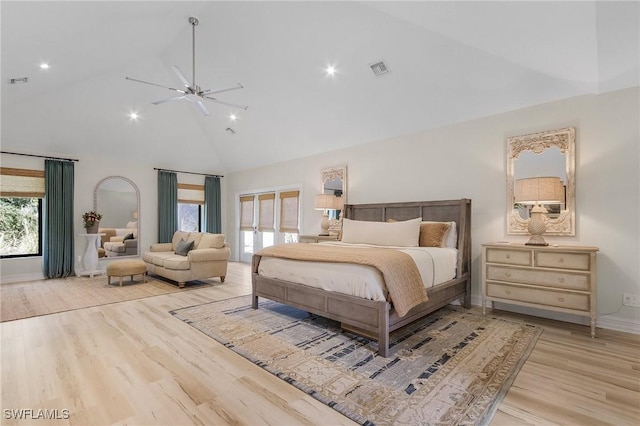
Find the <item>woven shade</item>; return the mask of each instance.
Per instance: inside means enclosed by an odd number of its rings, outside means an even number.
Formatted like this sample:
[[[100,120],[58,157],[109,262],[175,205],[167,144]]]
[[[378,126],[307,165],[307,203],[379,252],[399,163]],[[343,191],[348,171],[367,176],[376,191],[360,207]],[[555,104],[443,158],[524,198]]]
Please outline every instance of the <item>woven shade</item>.
[[[279,231],[283,233],[299,233],[299,223],[298,219],[299,215],[299,191],[280,192],[280,220]]]
[[[536,177],[534,178],[527,178],[516,180],[516,188],[515,203],[534,205],[539,204],[558,204],[562,202],[563,198],[563,184],[559,177]]]
[[[274,212],[275,204],[275,193],[270,193],[268,194],[260,194],[258,197],[258,230],[262,232],[274,232],[274,220],[275,216]]]
[[[255,196],[251,195],[252,196],[240,196],[240,230],[245,231],[253,231],[254,221],[254,202]]]
[[[45,194],[45,186],[44,171],[23,169],[1,167],[0,170],[0,190],[1,196],[8,197],[18,197],[43,198]]]
[[[204,204],[204,185],[190,184],[178,183],[178,203],[195,204]]]

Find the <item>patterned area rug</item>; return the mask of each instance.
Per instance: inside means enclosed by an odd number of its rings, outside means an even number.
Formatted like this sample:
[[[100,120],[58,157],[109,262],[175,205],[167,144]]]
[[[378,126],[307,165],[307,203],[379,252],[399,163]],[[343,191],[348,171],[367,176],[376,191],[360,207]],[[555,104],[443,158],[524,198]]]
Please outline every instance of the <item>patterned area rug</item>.
[[[446,307],[390,335],[391,356],[385,359],[377,355],[377,342],[341,330],[338,323],[285,305],[262,299],[258,310],[252,310],[249,295],[177,310],[171,313],[244,357],[359,423],[365,425],[435,425],[488,424],[503,397],[530,353],[542,331],[538,327],[471,313],[463,309]]]

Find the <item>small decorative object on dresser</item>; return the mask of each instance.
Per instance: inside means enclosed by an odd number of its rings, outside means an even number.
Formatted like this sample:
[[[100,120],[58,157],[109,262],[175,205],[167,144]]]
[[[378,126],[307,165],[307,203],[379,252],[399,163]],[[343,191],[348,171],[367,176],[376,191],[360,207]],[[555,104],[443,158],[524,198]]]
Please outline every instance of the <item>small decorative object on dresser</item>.
[[[484,314],[487,301],[495,301],[590,317],[591,336],[595,338],[596,318],[596,261],[597,247],[569,246],[555,246],[541,247],[512,243],[489,243],[483,245],[482,270],[482,305]]]
[[[317,243],[321,241],[337,241],[337,235],[299,235],[299,242],[302,243]]]

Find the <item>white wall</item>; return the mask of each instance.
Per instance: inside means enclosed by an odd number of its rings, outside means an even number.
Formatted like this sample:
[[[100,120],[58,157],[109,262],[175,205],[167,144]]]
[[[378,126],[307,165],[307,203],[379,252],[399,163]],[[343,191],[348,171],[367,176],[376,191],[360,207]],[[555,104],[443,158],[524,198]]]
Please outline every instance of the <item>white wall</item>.
[[[318,233],[321,212],[313,211],[313,196],[320,191],[320,168],[348,164],[348,203],[407,201],[465,198],[472,198],[473,281],[472,285],[474,296],[480,295],[480,244],[497,240],[525,241],[526,237],[506,236],[505,204],[506,200],[505,143],[506,137],[573,126],[577,129],[576,156],[576,185],[577,229],[575,237],[547,237],[547,241],[553,243],[598,246],[598,315],[603,316],[611,314],[616,318],[640,321],[640,309],[622,306],[622,293],[640,294],[640,230],[637,218],[640,205],[639,144],[639,88],[634,88],[600,95],[584,96],[519,110],[410,135],[406,135],[258,169],[230,174],[227,180],[227,217],[237,218],[237,194],[257,189],[301,183],[303,188],[301,233]],[[233,246],[233,256],[237,257],[237,222],[227,225],[227,235]]]

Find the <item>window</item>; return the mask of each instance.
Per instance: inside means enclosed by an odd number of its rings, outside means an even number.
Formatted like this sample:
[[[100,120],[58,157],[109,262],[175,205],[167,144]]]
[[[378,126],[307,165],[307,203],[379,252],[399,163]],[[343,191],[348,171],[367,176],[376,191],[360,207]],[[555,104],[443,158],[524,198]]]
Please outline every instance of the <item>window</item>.
[[[178,230],[188,232],[200,232],[202,228],[202,206],[204,203],[204,185],[178,183]]]
[[[202,219],[201,210],[201,205],[197,204],[178,203],[178,228],[180,231],[191,232],[200,232],[201,228]]]
[[[4,258],[17,257],[42,256],[42,200],[44,196],[44,171],[7,168],[2,167],[0,171],[0,257]]]

